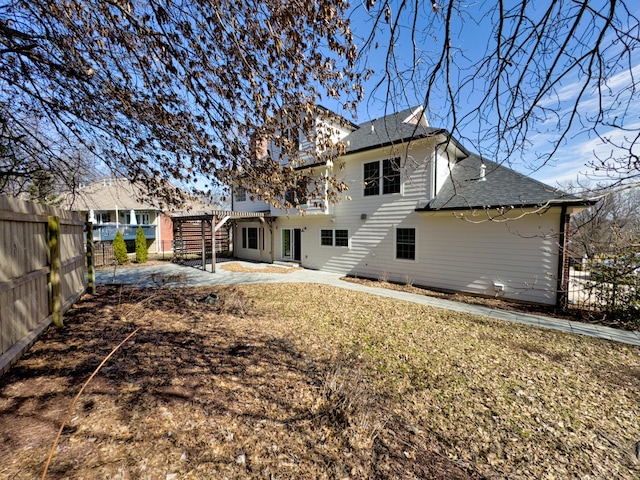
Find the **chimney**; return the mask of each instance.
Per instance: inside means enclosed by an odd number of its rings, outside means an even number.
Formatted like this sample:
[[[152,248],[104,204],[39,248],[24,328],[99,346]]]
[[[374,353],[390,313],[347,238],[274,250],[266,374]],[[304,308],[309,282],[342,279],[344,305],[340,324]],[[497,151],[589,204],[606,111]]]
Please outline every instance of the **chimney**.
[[[250,137],[250,152],[253,159],[260,159],[268,155],[268,139],[255,131]]]
[[[375,133],[375,127],[373,123],[371,125],[371,132],[372,134]]]

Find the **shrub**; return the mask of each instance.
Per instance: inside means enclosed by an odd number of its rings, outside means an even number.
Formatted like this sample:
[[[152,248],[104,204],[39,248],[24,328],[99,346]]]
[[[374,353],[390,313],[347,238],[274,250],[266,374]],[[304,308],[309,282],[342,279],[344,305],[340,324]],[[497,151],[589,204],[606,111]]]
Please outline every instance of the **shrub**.
[[[136,235],[135,244],[136,263],[145,263],[148,258],[148,250],[146,238],[143,231],[142,227],[138,226]]]
[[[114,257],[117,263],[121,265],[128,263],[127,249],[122,233],[119,231],[117,231],[113,243]]]
[[[637,265],[635,256],[621,255],[613,259],[591,264],[589,281],[585,285],[590,294],[595,300],[597,305],[609,320],[620,325],[626,325],[636,328],[640,323],[640,276],[636,272]]]

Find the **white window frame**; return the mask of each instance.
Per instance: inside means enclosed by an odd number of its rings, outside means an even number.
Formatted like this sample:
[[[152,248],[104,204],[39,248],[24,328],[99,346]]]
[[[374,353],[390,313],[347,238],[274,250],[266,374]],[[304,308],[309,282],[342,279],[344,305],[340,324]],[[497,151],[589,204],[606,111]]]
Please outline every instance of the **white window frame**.
[[[340,228],[330,229],[332,228],[320,228],[320,247],[333,248],[337,247],[338,248],[350,248],[350,238],[348,229]],[[346,232],[347,236],[347,245],[336,245],[336,231]],[[331,244],[322,244],[323,238],[322,232],[331,232]]]
[[[363,197],[374,197],[388,195],[401,194],[403,193],[402,170],[400,161],[401,161],[400,157],[394,157],[392,158],[387,158],[379,160],[365,161],[362,165],[362,175],[363,180],[362,182],[363,188],[362,193]],[[385,162],[396,162],[398,167],[398,192],[384,192],[385,186],[385,179],[384,170]],[[374,164],[372,163],[377,163],[378,176],[375,180],[377,188],[377,193],[366,194],[367,185],[366,184],[367,178],[365,174],[365,165]]]
[[[411,225],[404,225],[400,226],[396,226],[394,229],[393,256],[394,260],[399,261],[416,262],[418,258],[418,227]],[[413,258],[399,258],[397,254],[398,254],[398,230],[414,230]]]
[[[245,190],[240,188],[236,188],[234,194],[234,201],[237,202],[245,202],[246,200],[246,192]]]
[[[257,227],[242,227],[242,248],[248,250],[258,250],[260,243],[260,229]],[[249,229],[256,229],[256,246],[254,247],[251,246],[249,240]]]

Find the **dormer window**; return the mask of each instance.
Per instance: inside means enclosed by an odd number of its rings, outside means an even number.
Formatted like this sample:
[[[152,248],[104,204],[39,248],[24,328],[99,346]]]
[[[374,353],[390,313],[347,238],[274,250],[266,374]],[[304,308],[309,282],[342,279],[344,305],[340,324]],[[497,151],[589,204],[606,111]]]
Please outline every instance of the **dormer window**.
[[[285,192],[285,200],[289,205],[294,206],[302,205],[307,203],[307,188],[308,180],[306,177],[296,181],[296,187],[290,189]]]
[[[296,128],[290,127],[285,130],[285,136],[287,140],[291,142],[294,150],[299,150],[300,145],[299,138],[299,132],[300,131]]]
[[[400,158],[388,159],[382,161],[382,169],[380,161],[369,162],[364,164],[364,196],[369,196],[385,194],[399,193],[401,184],[400,173]]]
[[[239,188],[235,190],[234,197],[234,201],[237,202],[242,202],[246,201],[246,192],[243,190]]]

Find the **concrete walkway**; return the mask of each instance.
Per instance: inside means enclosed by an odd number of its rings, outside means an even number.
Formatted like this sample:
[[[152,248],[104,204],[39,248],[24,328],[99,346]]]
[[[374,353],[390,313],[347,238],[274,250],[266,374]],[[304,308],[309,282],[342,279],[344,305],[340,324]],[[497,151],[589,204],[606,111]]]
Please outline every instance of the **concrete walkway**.
[[[317,283],[381,296],[449,310],[473,314],[506,321],[589,336],[636,346],[640,346],[640,332],[615,329],[609,327],[498,309],[478,305],[474,305],[383,288],[371,287],[341,280],[342,274],[304,269],[298,269],[287,274],[259,272],[261,268],[272,267],[274,265],[245,262],[236,262],[256,271],[254,272],[231,272],[221,268],[221,264],[217,264],[216,273],[202,271],[197,268],[172,264],[131,268],[119,267],[115,269],[96,271],[96,284],[123,284],[150,287],[163,285],[177,288],[184,287],[219,285],[266,283]]]

